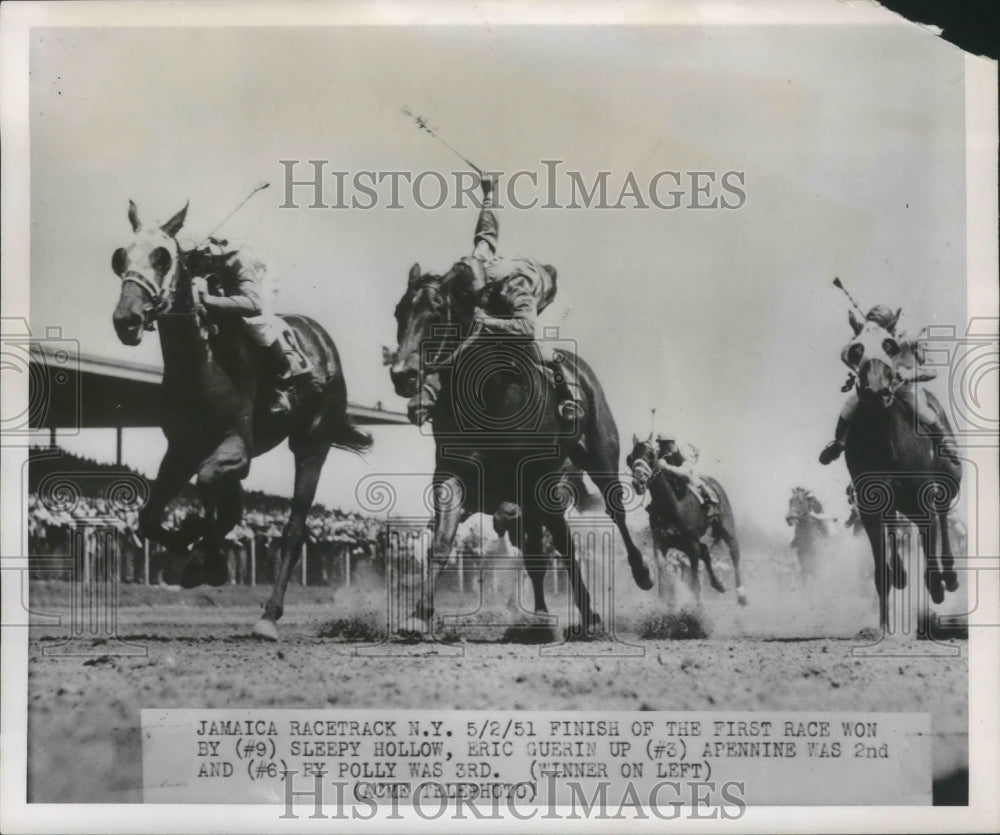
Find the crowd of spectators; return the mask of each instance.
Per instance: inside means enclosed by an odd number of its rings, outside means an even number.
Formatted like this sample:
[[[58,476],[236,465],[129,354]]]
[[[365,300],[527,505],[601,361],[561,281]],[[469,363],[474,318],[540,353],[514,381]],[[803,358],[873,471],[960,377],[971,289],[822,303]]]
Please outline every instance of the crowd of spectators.
[[[145,558],[145,544],[138,530],[138,512],[148,492],[148,483],[140,474],[126,467],[104,464],[60,451],[37,447],[30,452],[27,526],[32,555],[68,554],[69,538],[86,523],[89,537],[96,527],[115,529],[122,560],[121,580],[141,582],[146,572],[135,564]],[[374,560],[380,548],[384,523],[372,517],[315,504],[307,517],[307,551],[313,564],[309,568],[308,582],[332,582],[332,575],[350,569],[332,566],[346,558]],[[257,582],[269,582],[276,567],[277,552],[290,509],[289,499],[254,491],[245,492],[243,520],[228,534],[232,582],[250,582],[249,558],[256,561]],[[188,519],[201,517],[202,511],[194,489],[190,484],[167,507],[161,524],[168,530],[178,530]],[[163,578],[159,548],[153,547],[152,583]]]

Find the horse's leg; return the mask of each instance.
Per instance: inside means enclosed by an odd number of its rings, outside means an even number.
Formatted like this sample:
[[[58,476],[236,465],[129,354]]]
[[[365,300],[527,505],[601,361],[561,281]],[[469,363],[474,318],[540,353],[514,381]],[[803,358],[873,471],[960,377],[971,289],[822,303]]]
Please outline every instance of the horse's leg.
[[[954,554],[951,542],[947,511],[937,514],[937,526],[940,533],[940,561],[942,572],[942,578],[946,591],[953,592],[958,589],[958,582],[957,575],[954,569]]]
[[[192,532],[186,537],[178,533],[164,529],[161,524],[162,515],[168,503],[175,497],[182,487],[194,474],[200,459],[188,449],[182,448],[175,444],[168,444],[167,450],[162,460],[147,503],[138,513],[139,530],[143,537],[159,544],[177,553],[184,553],[190,544],[199,534],[192,528]]]
[[[743,586],[740,565],[740,549],[733,525],[728,520],[724,521],[720,519],[715,522],[714,536],[724,542],[729,552],[733,567],[737,598],[740,605],[747,605],[748,600]]]
[[[669,594],[671,590],[670,585],[667,581],[668,570],[667,559],[668,550],[659,543],[654,536],[653,543],[654,560],[657,572],[657,588],[658,596],[666,603],[669,609],[672,602]]]
[[[697,544],[700,557],[706,568],[712,588],[718,592],[723,594],[727,591],[724,585],[715,574],[709,546],[698,538]]]
[[[699,561],[701,557],[701,549],[698,540],[688,535],[678,540],[677,547],[688,557],[690,564],[688,582],[689,590],[696,606],[700,609],[701,605],[701,590],[699,566]]]
[[[242,489],[240,481],[236,479],[226,479],[219,482],[212,491],[214,503],[214,518],[210,523],[211,527],[206,542],[209,546],[204,555],[204,581],[213,586],[224,586],[229,578],[226,542],[226,536],[242,518]]]
[[[329,444],[319,441],[307,444],[295,444],[293,450],[295,457],[295,475],[291,511],[283,532],[277,578],[262,615],[254,627],[254,634],[265,639],[277,640],[278,634],[276,623],[283,613],[283,601],[292,572],[299,560],[306,532],[306,518],[314,500],[319,478],[329,452]]]
[[[553,544],[567,566],[571,593],[581,617],[582,634],[587,635],[598,629],[601,622],[599,615],[592,610],[591,597],[585,584],[572,540],[570,528],[564,516],[560,513],[545,513],[544,522],[552,536]]]
[[[931,523],[926,529],[927,534],[925,538],[921,536],[924,554],[924,577],[925,585],[934,603],[939,604],[944,601],[944,585],[942,568],[938,553],[938,546],[939,538],[936,534],[936,530],[939,526],[936,517],[932,517]]]
[[[457,529],[464,515],[462,502],[459,497],[465,496],[461,481],[455,476],[448,476],[434,489],[435,505],[435,524],[433,540],[428,559],[428,570],[426,580],[422,585],[419,599],[407,622],[398,630],[403,637],[424,637],[430,630],[434,613],[434,594],[437,576],[448,562]]]
[[[906,588],[907,580],[907,572],[899,553],[899,535],[901,531],[899,527],[893,526],[889,531],[889,543],[888,568],[890,581],[894,587],[901,590]]]
[[[528,548],[528,534],[526,521],[519,505],[516,515],[510,513],[505,529],[511,545],[519,550],[523,560]],[[512,579],[505,607],[517,618],[522,610],[521,602],[522,578],[519,571],[511,571]],[[540,544],[542,533],[540,528],[537,535]],[[509,552],[504,548],[505,555]]]
[[[634,543],[628,530],[622,500],[624,490],[618,477],[614,472],[617,461],[599,462],[586,468],[589,475],[603,496],[607,513],[615,523],[625,544],[628,561],[634,579],[638,587],[643,590],[650,590],[653,586],[652,577],[640,551]]]
[[[544,582],[547,566],[547,558],[543,554],[543,528],[541,520],[536,514],[529,511],[525,518],[524,543],[522,553],[522,558],[528,575],[532,585],[534,600],[534,612],[539,613],[548,613],[544,595]],[[561,553],[560,544],[554,542],[555,546]]]
[[[203,507],[198,544],[191,548],[181,568],[180,584],[182,588],[191,589],[206,583],[205,566],[211,555],[217,552],[219,547],[215,530],[216,508],[215,485],[198,484]]]
[[[882,514],[863,514],[862,519],[866,533],[869,539],[874,563],[874,578],[879,605],[880,628],[886,633],[889,627],[888,606],[888,601],[887,597],[889,584],[888,569],[885,557]]]

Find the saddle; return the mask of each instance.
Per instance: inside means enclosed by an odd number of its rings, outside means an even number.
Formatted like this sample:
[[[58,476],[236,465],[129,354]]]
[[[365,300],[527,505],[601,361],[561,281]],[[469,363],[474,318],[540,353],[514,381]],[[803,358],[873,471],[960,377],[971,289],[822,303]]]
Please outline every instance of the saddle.
[[[697,489],[684,478],[673,473],[664,471],[663,473],[669,485],[677,497],[682,497],[685,491],[689,491],[698,499],[699,503],[704,503],[704,498]],[[710,495],[713,502],[718,503],[718,495],[707,483],[703,481]]]

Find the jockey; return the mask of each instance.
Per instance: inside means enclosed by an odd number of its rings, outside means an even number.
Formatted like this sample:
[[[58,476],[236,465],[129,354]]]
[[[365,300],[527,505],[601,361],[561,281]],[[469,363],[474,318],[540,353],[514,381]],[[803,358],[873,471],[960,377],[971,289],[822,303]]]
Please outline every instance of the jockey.
[[[471,273],[477,296],[472,334],[459,351],[465,350],[481,334],[519,336],[535,340],[537,317],[554,299],[557,289],[557,274],[555,268],[527,258],[506,258],[497,255],[499,224],[494,209],[493,192],[496,183],[489,177],[483,177],[481,184],[484,198],[473,240],[474,244],[472,254],[455,264],[448,277],[463,271]],[[572,362],[563,362],[564,356],[542,356],[543,363],[556,366],[554,380],[559,400],[558,415],[562,421],[575,425],[584,415],[584,398]],[[440,391],[440,376],[432,372],[426,375],[421,391],[409,402],[408,411],[411,421],[419,425],[427,419]]]
[[[830,522],[836,522],[838,518],[831,514],[823,512],[822,504],[809,488],[799,487],[807,501],[807,508],[806,515],[812,519],[823,524],[825,531],[825,523]]]
[[[719,509],[715,497],[705,481],[695,469],[700,453],[695,446],[687,442],[679,443],[672,437],[657,434],[657,463],[660,470],[676,476],[689,484],[695,495],[707,509],[710,517],[719,515]]]
[[[917,419],[940,445],[940,455],[958,462],[958,454],[953,437],[929,403],[921,383],[936,378],[936,370],[924,368],[925,354],[918,337],[910,337],[900,329],[897,333],[898,315],[884,305],[876,305],[867,314],[865,319],[875,323],[889,332],[897,340],[900,350],[895,358],[895,369],[900,385],[896,395],[915,412]],[[839,415],[834,440],[827,444],[819,456],[820,463],[826,465],[837,459],[843,452],[851,421],[859,403],[857,391],[852,387]],[[852,373],[847,385],[854,386]]]
[[[273,312],[277,283],[268,277],[265,263],[247,251],[226,250],[227,241],[210,238],[207,246],[185,253],[188,271],[193,275],[191,286],[196,309],[221,315],[241,318],[252,343],[260,348],[265,368],[273,381],[273,398],[269,408],[272,414],[288,413],[291,407],[288,391],[296,380],[312,376],[311,364],[299,345],[295,335],[282,319]]]

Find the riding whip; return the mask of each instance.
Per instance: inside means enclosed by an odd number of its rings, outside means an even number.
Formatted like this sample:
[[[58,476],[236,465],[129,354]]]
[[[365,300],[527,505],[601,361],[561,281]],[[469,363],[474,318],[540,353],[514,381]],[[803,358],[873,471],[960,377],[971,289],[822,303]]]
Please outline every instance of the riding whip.
[[[656,408],[652,408],[651,411],[650,434],[650,438],[652,438],[655,430],[655,420]]]
[[[270,182],[264,181],[257,184],[243,200],[210,232],[201,240],[197,246],[199,248],[213,237],[218,230],[258,192],[270,187]]]
[[[865,312],[846,289],[839,278],[840,277],[834,277],[833,284],[843,292],[857,311],[864,317],[866,316]]]
[[[443,144],[482,177],[485,176],[483,171],[460,152],[430,126],[424,117],[414,114],[408,108],[403,107],[400,112],[414,122],[419,129],[425,132]]]

